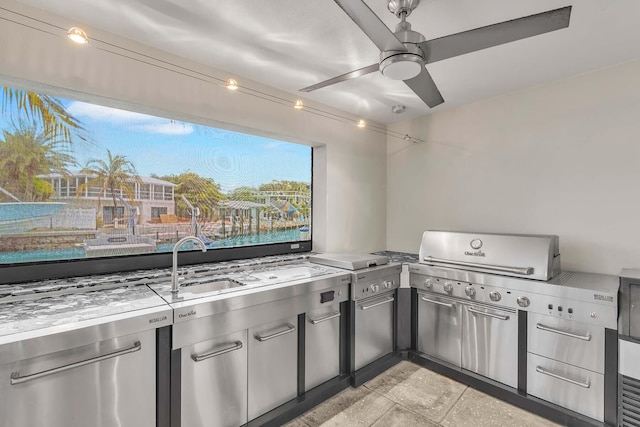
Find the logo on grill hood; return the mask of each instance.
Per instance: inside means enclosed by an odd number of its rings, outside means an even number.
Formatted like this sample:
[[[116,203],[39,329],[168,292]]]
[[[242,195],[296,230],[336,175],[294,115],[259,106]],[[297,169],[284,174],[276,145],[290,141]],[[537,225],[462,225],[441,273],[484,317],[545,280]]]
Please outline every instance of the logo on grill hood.
[[[483,242],[479,239],[473,239],[470,243],[471,248],[475,250],[473,252],[469,251],[465,251],[464,254],[468,256],[470,256],[485,257],[485,253],[480,250],[481,246],[482,248]]]
[[[473,239],[470,243],[470,245],[472,249],[477,250],[481,248],[483,244],[483,242],[479,239]]]

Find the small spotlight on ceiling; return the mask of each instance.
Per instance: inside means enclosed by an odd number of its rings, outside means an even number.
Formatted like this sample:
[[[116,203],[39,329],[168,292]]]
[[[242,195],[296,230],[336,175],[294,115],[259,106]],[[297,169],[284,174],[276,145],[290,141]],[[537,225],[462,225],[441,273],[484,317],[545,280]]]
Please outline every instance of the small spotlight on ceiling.
[[[406,106],[398,104],[391,107],[391,109],[392,113],[397,114],[401,114],[405,112],[406,108]]]
[[[406,141],[411,141],[411,137],[408,134],[404,134],[406,135],[402,138]]]
[[[237,90],[239,86],[238,87],[238,82],[234,79],[231,78],[226,81],[225,86],[230,90]]]
[[[360,119],[357,124],[357,127],[361,128],[365,128],[366,126],[366,121],[362,119]]]
[[[296,100],[294,104],[294,108],[299,110],[303,109],[304,105],[302,100],[298,99],[299,100]]]
[[[89,41],[88,37],[84,30],[80,28],[76,27],[73,27],[68,30],[67,37],[74,42],[80,44],[87,44]]]

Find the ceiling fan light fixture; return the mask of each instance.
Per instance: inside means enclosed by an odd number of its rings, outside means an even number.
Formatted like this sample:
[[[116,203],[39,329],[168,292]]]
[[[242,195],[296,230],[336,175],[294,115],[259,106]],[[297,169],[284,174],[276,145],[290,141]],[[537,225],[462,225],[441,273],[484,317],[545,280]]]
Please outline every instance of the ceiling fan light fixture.
[[[238,83],[235,79],[231,78],[226,81],[225,85],[229,90],[233,90],[234,91],[238,89]]]
[[[72,27],[68,30],[67,34],[67,38],[68,38],[72,41],[78,44],[88,44],[89,40],[89,39],[85,31],[80,28],[76,27]]]
[[[400,53],[402,54],[393,55],[386,58],[380,63],[380,71],[384,76],[394,80],[409,80],[419,75],[424,67],[424,61],[422,57],[413,53]]]
[[[300,110],[303,109],[304,105],[302,100],[299,99],[295,101],[294,106],[293,104],[294,109]]]
[[[359,128],[365,128],[366,126],[366,121],[362,119],[360,119],[357,124],[356,126]]]

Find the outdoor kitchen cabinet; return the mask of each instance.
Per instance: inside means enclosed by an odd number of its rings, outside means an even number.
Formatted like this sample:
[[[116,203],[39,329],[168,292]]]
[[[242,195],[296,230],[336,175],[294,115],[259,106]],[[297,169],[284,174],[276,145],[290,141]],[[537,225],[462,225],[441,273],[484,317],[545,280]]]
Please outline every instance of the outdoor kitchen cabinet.
[[[245,424],[247,420],[247,330],[243,330],[195,344],[182,350],[181,370],[182,374],[181,381],[182,397],[181,426],[201,426],[234,427]]]
[[[297,397],[297,357],[297,315],[287,318],[249,329],[248,360],[248,384],[249,388],[248,401],[248,419],[251,420],[292,399]]]

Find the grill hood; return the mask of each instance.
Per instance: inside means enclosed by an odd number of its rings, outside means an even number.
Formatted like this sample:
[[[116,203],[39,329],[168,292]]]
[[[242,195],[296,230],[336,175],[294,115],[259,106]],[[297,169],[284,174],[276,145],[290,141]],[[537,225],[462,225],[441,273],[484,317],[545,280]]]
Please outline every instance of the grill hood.
[[[555,235],[540,235],[500,234],[428,230],[424,232],[421,243],[419,253],[420,263],[438,266],[468,270],[545,281],[549,280],[560,272],[559,238]]]

